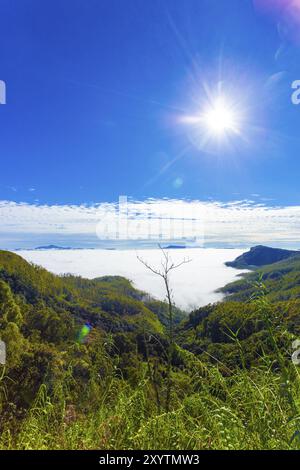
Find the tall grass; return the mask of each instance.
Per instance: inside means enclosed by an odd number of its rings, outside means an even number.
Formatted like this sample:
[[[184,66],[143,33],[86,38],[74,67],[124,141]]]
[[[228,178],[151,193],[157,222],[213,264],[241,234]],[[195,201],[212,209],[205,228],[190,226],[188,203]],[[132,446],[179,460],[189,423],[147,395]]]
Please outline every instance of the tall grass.
[[[295,430],[299,425],[300,415],[291,415],[289,398],[282,391],[282,379],[280,374],[274,374],[272,368],[267,366],[254,369],[246,375],[241,371],[230,377],[224,378],[216,367],[209,367],[206,376],[195,373],[188,386],[188,390],[183,399],[174,390],[172,398],[173,407],[171,411],[158,413],[155,403],[149,401],[149,382],[144,378],[134,389],[121,379],[113,378],[105,397],[99,397],[98,407],[87,413],[77,408],[75,404],[66,405],[63,395],[55,405],[43,384],[40,389],[35,401],[18,430],[14,432],[8,423],[0,438],[0,449],[171,449],[299,449],[299,442],[295,436]],[[291,392],[296,395],[298,384],[291,385]]]

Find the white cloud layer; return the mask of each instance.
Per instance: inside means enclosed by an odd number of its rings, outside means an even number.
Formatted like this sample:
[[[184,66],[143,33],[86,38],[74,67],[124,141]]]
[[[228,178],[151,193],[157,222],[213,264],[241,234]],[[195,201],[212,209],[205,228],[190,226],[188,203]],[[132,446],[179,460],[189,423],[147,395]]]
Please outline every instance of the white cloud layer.
[[[191,239],[197,238],[199,244],[206,246],[246,246],[261,243],[276,245],[298,247],[300,236],[300,206],[269,206],[248,200],[225,203],[214,201],[207,202],[195,200],[191,201],[184,200],[151,199],[143,201],[133,201],[117,203],[103,203],[91,205],[46,205],[0,201],[0,245],[4,247],[10,242],[15,243],[25,240],[39,240],[50,243],[56,240],[64,240],[76,246],[90,246],[100,240],[145,239],[158,239],[158,238],[178,240],[182,238]]]

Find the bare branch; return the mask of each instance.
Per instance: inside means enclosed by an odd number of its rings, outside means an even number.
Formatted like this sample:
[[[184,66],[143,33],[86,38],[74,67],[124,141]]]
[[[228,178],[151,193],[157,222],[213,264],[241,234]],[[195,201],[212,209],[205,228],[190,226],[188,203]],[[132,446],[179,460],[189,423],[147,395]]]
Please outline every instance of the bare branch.
[[[163,277],[163,273],[161,271],[157,270],[154,268],[149,264],[142,258],[137,255],[137,259],[148,269],[154,274]]]
[[[170,265],[170,257],[168,252],[159,244],[159,248],[162,252],[165,260],[165,263],[161,262],[161,264],[163,268],[165,273],[167,274],[172,270],[179,268],[179,267],[192,261],[192,260],[188,258],[183,258],[185,259],[181,262],[177,264],[176,265],[173,261]]]
[[[176,264],[172,264],[169,270],[170,271],[176,269],[185,264],[187,264],[191,262],[193,260],[189,258],[183,258],[185,259],[180,262],[181,263]]]

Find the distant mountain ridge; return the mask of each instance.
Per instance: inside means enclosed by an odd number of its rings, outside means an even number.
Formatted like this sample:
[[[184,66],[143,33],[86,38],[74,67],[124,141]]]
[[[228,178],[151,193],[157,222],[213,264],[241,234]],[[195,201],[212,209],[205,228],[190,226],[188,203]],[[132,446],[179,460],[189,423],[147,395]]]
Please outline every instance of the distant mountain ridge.
[[[35,251],[54,250],[81,250],[85,248],[76,247],[62,246],[51,244],[50,245],[40,246],[38,246],[34,248],[18,248],[13,251]],[[90,248],[88,249],[92,249],[94,248]]]
[[[39,246],[34,249],[37,250],[52,250],[50,249],[57,250],[69,250],[73,248],[69,247],[64,247],[51,244],[49,245],[43,246]]]
[[[283,260],[296,256],[300,256],[300,251],[281,249],[277,248],[273,248],[261,245],[253,247],[247,252],[238,257],[233,261],[224,263],[229,267],[233,267],[239,269],[249,269],[267,265],[276,263]]]

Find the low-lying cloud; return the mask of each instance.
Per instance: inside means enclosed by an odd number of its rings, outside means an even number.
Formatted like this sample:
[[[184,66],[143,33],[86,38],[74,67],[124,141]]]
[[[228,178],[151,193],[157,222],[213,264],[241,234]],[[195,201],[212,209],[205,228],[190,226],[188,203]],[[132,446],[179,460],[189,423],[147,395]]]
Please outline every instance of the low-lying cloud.
[[[119,275],[130,279],[138,289],[144,291],[161,300],[165,300],[165,289],[162,279],[151,272],[138,260],[137,255],[155,268],[160,268],[162,254],[160,249],[144,250],[118,250],[114,251],[102,250],[90,250],[71,250],[63,251],[59,250],[27,251],[19,252],[26,260],[42,266],[57,274],[69,273],[82,276],[89,279],[107,275]],[[200,249],[170,250],[170,258],[176,263],[180,263],[184,258],[188,258],[190,262],[171,272],[171,286],[174,300],[177,306],[189,311],[198,307],[221,300],[223,296],[215,290],[234,280],[241,271],[226,267],[223,263],[234,259],[241,254],[243,250],[231,249]]]

